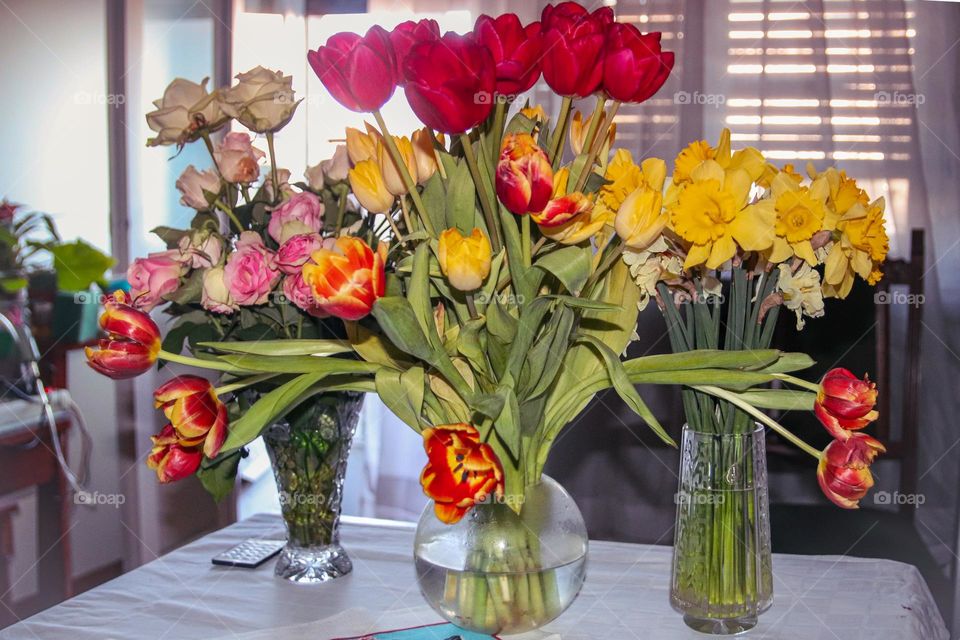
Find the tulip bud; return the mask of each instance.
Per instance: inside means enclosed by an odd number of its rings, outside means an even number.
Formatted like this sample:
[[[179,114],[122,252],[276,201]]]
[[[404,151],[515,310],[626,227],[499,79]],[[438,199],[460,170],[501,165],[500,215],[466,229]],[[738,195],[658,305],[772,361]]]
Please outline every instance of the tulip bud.
[[[463,236],[457,228],[450,228],[441,233],[438,245],[438,257],[441,268],[452,286],[461,291],[473,291],[481,287],[491,268],[491,246],[487,237],[478,228],[474,228],[469,236]]]
[[[556,227],[562,225],[582,213],[590,211],[594,205],[587,196],[579,192],[570,194],[552,199],[540,213],[532,214],[533,220],[542,227]]]
[[[372,213],[387,213],[392,207],[396,197],[388,190],[376,159],[368,159],[357,163],[348,173],[348,177],[352,191],[362,206]]]
[[[547,155],[537,144],[532,135],[526,133],[508,134],[504,139],[496,172],[496,189],[498,197],[508,209],[515,214],[537,213],[543,210],[549,200],[553,190],[553,171]]]
[[[167,424],[157,436],[151,436],[153,446],[147,460],[147,466],[156,471],[160,483],[167,483],[182,479],[194,474],[198,469],[202,460],[202,453],[198,447],[182,445],[172,425]]]
[[[400,169],[394,161],[386,145],[381,143],[377,150],[377,159],[380,171],[387,189],[391,193],[398,196],[407,194],[408,190],[402,177]],[[393,136],[393,139],[400,155],[413,182],[417,183],[417,167],[412,144],[409,138]]]
[[[662,197],[661,192],[642,186],[633,191],[622,203],[616,215],[615,222],[616,232],[624,242],[627,247],[638,250],[645,249],[660,237],[668,218],[662,207]]]
[[[226,438],[228,422],[226,406],[219,400],[212,384],[207,380],[197,376],[185,375],[176,377],[159,387],[154,393],[155,407],[163,410],[179,439],[179,444],[186,446],[202,446],[204,455],[211,459],[216,456]]]
[[[416,167],[416,180],[418,184],[424,184],[438,170],[438,165],[437,156],[435,152],[434,143],[436,139],[432,133],[428,128],[423,128],[416,131],[412,134],[412,139],[413,151]]]
[[[851,509],[858,508],[858,501],[863,498],[874,483],[869,467],[878,454],[886,451],[885,447],[878,441],[864,433],[854,433],[846,440],[833,440],[822,453],[817,472],[818,482],[825,495],[833,502],[842,508]]]
[[[149,370],[156,360],[161,349],[161,340],[159,328],[149,315],[129,305],[127,297],[123,292],[117,291],[114,295],[114,299],[105,303],[105,309],[99,320],[100,328],[107,333],[107,337],[99,341],[98,348],[86,348],[85,353],[89,366],[98,372],[113,379],[123,379],[135,377]]]
[[[592,120],[597,114],[593,113],[584,120],[581,111],[575,111],[570,127],[570,143],[571,149],[576,156],[586,152],[586,138],[590,128]],[[616,123],[610,123],[606,140],[604,144],[608,147],[612,147],[616,136]],[[600,116],[601,120],[596,130],[597,134],[602,131],[607,123],[606,112],[601,110]]]
[[[862,380],[858,379],[848,369],[836,368],[827,372],[823,377],[814,407],[815,414],[830,434],[839,440],[848,440],[853,434],[852,432],[863,428],[878,418],[879,414],[874,408],[877,400],[876,385],[866,377]]]
[[[345,131],[347,152],[351,162],[355,165],[364,160],[373,159],[377,159],[377,149],[382,140],[382,135],[374,128],[369,123],[365,123],[366,133],[352,127],[347,127]]]

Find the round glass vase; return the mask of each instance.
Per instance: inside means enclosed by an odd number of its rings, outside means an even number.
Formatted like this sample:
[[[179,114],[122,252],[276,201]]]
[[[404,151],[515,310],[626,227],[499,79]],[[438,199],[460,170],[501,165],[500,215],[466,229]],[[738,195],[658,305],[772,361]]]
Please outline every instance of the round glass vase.
[[[288,538],[275,567],[275,574],[292,582],[305,584],[325,582],[349,573],[352,569],[352,563],[339,541],[338,529],[347,460],[363,400],[363,394],[352,392],[332,392],[317,394],[290,412],[283,421],[273,424],[264,431],[263,438],[272,463]]]
[[[528,488],[519,515],[503,502],[478,504],[457,523],[449,526],[436,518],[432,503],[424,510],[417,527],[414,552],[418,583],[422,594],[431,607],[446,620],[467,630],[490,634],[515,634],[537,629],[553,620],[566,610],[578,595],[585,578],[588,538],[583,518],[573,499],[557,482],[543,475],[540,483]]]
[[[701,433],[684,426],[682,437],[680,471],[670,596],[671,606],[680,613],[688,626],[702,633],[718,635],[732,635],[747,631],[757,624],[758,616],[768,609],[773,602],[769,513],[764,430],[760,424],[752,432],[741,434]]]

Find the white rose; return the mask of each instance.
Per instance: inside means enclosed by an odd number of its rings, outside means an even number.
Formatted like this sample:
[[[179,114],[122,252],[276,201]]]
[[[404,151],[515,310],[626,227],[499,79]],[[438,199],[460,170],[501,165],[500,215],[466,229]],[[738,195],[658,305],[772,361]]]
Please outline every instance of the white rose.
[[[198,84],[178,77],[166,87],[162,99],[152,102],[157,109],[145,115],[148,125],[158,135],[147,140],[148,146],[182,144],[198,139],[201,133],[215,131],[224,125],[228,119],[221,109],[217,99],[217,93],[208,93],[205,87],[207,78]]]
[[[183,236],[180,240],[178,247],[180,251],[181,261],[193,268],[208,268],[221,262],[224,246],[224,242],[219,235],[203,230],[194,230],[188,235]]]
[[[238,304],[234,301],[224,280],[224,267],[214,267],[207,270],[204,274],[201,301],[203,308],[216,313],[231,314],[240,308]]]
[[[323,189],[325,184],[324,179],[324,175],[323,162],[306,169],[303,174],[307,184],[312,191],[319,191]]]
[[[180,203],[197,210],[208,210],[210,206],[205,192],[216,195],[220,190],[220,179],[217,173],[212,170],[199,171],[192,165],[188,165],[176,182],[176,187],[181,193]]]
[[[299,103],[296,99],[292,87],[292,76],[283,76],[280,71],[272,71],[259,66],[251,70],[237,75],[238,84],[220,91],[220,100],[223,111],[235,118],[250,130],[260,133],[277,131],[290,121]]]
[[[336,148],[332,158],[321,162],[320,164],[326,177],[332,182],[338,182],[347,180],[348,172],[350,168],[350,163],[346,145],[338,145]]]

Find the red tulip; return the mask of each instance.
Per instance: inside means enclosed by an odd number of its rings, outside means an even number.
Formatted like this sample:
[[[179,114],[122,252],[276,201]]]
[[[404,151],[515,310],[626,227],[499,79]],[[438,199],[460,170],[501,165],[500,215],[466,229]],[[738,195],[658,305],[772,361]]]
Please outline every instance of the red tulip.
[[[826,496],[840,507],[850,509],[858,508],[858,501],[863,498],[874,483],[869,467],[878,454],[885,452],[885,447],[878,441],[864,433],[853,433],[846,441],[836,440],[830,443],[822,453],[817,473],[819,485]]]
[[[542,211],[551,197],[553,189],[553,171],[547,155],[537,144],[532,135],[525,133],[508,134],[504,139],[496,172],[496,189],[499,200],[514,214],[538,213]]]
[[[459,423],[427,428],[423,430],[424,447],[429,459],[421,474],[421,484],[426,495],[435,501],[435,513],[438,519],[447,524],[453,524],[461,520],[466,513],[478,503],[486,502],[491,495],[502,497],[504,488],[502,465],[490,445],[481,442],[479,432],[471,424]]]
[[[660,44],[661,32],[642,34],[633,24],[613,23],[608,32],[603,68],[603,88],[610,97],[618,101],[639,103],[646,100],[656,93],[665,82],[674,65],[674,52],[662,52]]]
[[[609,7],[602,7],[590,13],[576,2],[564,2],[555,6],[549,5],[544,8],[541,18],[541,25],[543,36],[543,73],[545,81],[557,93],[563,96],[585,97],[596,91],[600,86],[603,76],[602,56],[608,27],[613,23],[613,10]]]
[[[592,209],[593,204],[591,200],[580,192],[576,192],[550,200],[542,212],[530,214],[532,218],[539,226],[548,228],[561,226],[577,216]]]
[[[861,381],[848,370],[841,368],[836,368],[827,372],[823,377],[814,407],[815,414],[830,434],[840,440],[847,440],[853,435],[853,431],[862,429],[878,418],[879,414],[874,408],[877,400],[876,385],[866,377]]]
[[[410,106],[421,121],[432,129],[449,134],[461,134],[484,120],[491,112],[496,80],[495,66],[490,53],[470,37],[448,32],[438,41],[417,43],[410,51],[404,62],[405,92]]]
[[[155,470],[161,483],[167,483],[182,479],[195,473],[199,468],[203,455],[197,446],[184,446],[180,444],[179,439],[172,425],[168,424],[161,430],[160,434],[151,437],[153,447],[147,459],[148,467]]]
[[[176,432],[179,444],[187,447],[194,446],[199,448],[202,443],[204,455],[210,458],[216,457],[227,435],[228,420],[226,407],[218,398],[213,386],[208,380],[197,376],[183,375],[172,379],[157,389],[154,394],[155,406],[162,409]]]
[[[356,112],[372,112],[380,109],[394,93],[398,80],[396,57],[388,32],[378,26],[372,26],[363,37],[355,33],[343,32],[333,35],[317,50],[308,52],[308,60],[315,73],[334,98],[345,107]]]
[[[121,379],[132,378],[145,372],[154,364],[161,349],[161,340],[159,328],[148,314],[129,305],[127,296],[121,291],[116,291],[113,299],[105,303],[105,309],[99,320],[100,328],[107,333],[107,337],[100,340],[97,349],[86,347],[85,352],[89,366],[98,372],[113,379]]]
[[[385,294],[385,278],[384,263],[386,255],[386,243],[381,242],[376,253],[363,241],[354,237],[344,236],[337,239],[333,250],[321,249],[312,254],[312,261],[305,264],[302,271],[303,279],[312,292],[319,310],[345,320],[358,320],[369,314],[376,300]]]
[[[413,46],[421,42],[432,42],[440,39],[440,31],[438,23],[432,19],[423,19],[417,22],[409,21],[398,24],[390,34],[390,39],[393,46],[397,62],[398,76],[398,82],[401,86],[406,83],[402,71],[406,57]]]
[[[525,92],[535,84],[541,73],[540,59],[542,54],[542,37],[539,21],[523,27],[518,16],[512,12],[495,18],[485,15],[478,16],[473,34],[477,41],[489,50],[495,63],[496,75],[496,92],[501,95],[512,96]]]

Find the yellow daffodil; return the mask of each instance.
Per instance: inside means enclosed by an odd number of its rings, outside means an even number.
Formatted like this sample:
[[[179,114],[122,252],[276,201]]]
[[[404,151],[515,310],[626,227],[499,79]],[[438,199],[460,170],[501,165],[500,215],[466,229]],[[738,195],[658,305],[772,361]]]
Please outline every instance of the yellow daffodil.
[[[469,236],[463,236],[457,228],[451,228],[442,232],[439,238],[437,255],[442,271],[452,286],[460,291],[473,291],[481,287],[490,272],[491,266],[491,246],[487,238],[480,229],[474,228]]]
[[[810,241],[813,236],[823,228],[825,214],[825,203],[829,189],[825,179],[819,178],[813,181],[809,187],[800,187],[792,174],[781,172],[771,181],[771,195],[749,207],[764,220],[764,229],[772,231],[771,246],[767,259],[773,263],[784,262],[795,255],[811,265],[816,265],[818,260]]]
[[[879,281],[882,276],[880,265],[885,261],[889,248],[889,241],[885,227],[884,213],[885,203],[883,198],[879,198],[866,207],[860,206],[859,201],[851,207],[838,223],[836,232],[840,236],[829,249],[825,264],[823,290],[825,296],[843,298],[848,295],[853,285],[854,275],[858,275],[872,285]]]
[[[756,148],[748,147],[731,153],[730,132],[727,128],[722,130],[720,139],[716,148],[712,147],[704,140],[696,141],[687,146],[676,158],[673,179],[674,184],[689,182],[693,172],[700,164],[708,160],[714,160],[725,170],[743,169],[753,181],[757,181],[763,174],[766,163],[761,153]]]
[[[748,251],[760,251],[769,248],[772,243],[771,220],[754,206],[746,207],[752,184],[749,174],[743,168],[726,171],[714,160],[706,160],[694,169],[690,177],[691,182],[685,185],[669,208],[670,224],[673,230],[691,245],[684,263],[686,269],[705,263],[710,270],[717,268],[737,253],[737,245]]]
[[[771,163],[766,163],[760,177],[756,181],[756,183],[768,190],[771,186],[774,178],[781,173],[785,173],[798,185],[803,182],[803,176],[796,172],[794,165],[789,163],[784,165],[782,169]]]
[[[795,274],[789,265],[784,264],[778,265],[779,275],[776,287],[783,297],[784,306],[796,313],[797,321],[796,328],[800,331],[805,325],[804,316],[815,318],[824,316],[824,302],[819,272],[806,263],[802,263]]]
[[[818,174],[812,164],[808,164],[807,170],[812,180],[822,178],[826,180],[829,190],[824,228],[830,230],[836,229],[840,220],[849,214],[853,217],[861,217],[865,212],[854,210],[868,207],[869,197],[864,190],[859,187],[854,179],[848,177],[844,171],[831,167]]]
[[[401,174],[400,169],[394,161],[386,145],[381,142],[377,146],[377,161],[385,184],[389,192],[398,196],[406,194],[408,190]],[[417,163],[413,145],[408,137],[393,136],[396,147],[414,183],[418,182]]]
[[[639,187],[646,186],[661,193],[666,175],[666,165],[663,160],[656,158],[647,158],[639,166],[634,163],[631,153],[623,148],[617,150],[607,167],[604,176],[606,183],[598,190],[596,205],[605,209],[604,213],[616,213],[625,199]]]
[[[395,196],[388,190],[376,159],[371,158],[358,162],[348,173],[348,178],[352,191],[362,206],[372,213],[384,213],[390,210],[394,204]]]
[[[368,123],[365,123],[366,129],[366,134],[355,128],[349,127],[346,130],[346,143],[349,159],[354,165],[365,160],[377,158],[377,149],[382,137],[380,133]]]

